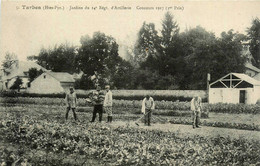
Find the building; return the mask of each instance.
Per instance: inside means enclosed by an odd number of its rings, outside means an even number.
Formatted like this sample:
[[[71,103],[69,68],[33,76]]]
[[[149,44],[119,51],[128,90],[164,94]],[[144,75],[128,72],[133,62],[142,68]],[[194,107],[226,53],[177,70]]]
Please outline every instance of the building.
[[[48,71],[43,73],[39,76],[33,81],[31,82],[30,87],[31,88],[28,88],[27,92],[32,93],[46,94],[57,93],[62,93],[68,90],[70,88],[68,87],[74,86],[75,81],[73,78],[73,76],[68,73],[62,72],[50,72]]]
[[[254,77],[260,73],[260,69],[254,66],[250,63],[247,62],[245,65],[245,74],[246,74],[251,77]]]
[[[28,87],[29,79],[29,69],[34,68],[35,68],[38,70],[46,71],[46,69],[34,62],[28,61],[22,61],[14,60],[10,66],[10,67],[6,69],[2,69],[3,72],[1,80],[2,80],[2,89],[4,90],[8,90],[13,85],[15,81],[18,77],[22,80],[23,84],[21,85],[21,89],[25,89]]]
[[[245,74],[237,73],[230,73],[217,80],[209,85],[209,103],[233,103],[235,104],[240,103],[251,104],[255,104],[260,97],[260,81],[257,80]]]

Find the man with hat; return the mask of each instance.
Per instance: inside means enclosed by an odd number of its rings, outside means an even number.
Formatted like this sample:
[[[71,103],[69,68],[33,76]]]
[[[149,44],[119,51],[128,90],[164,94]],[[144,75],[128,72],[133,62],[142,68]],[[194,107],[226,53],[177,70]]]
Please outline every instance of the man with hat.
[[[67,106],[66,116],[65,117],[67,121],[68,117],[68,114],[71,108],[71,110],[72,110],[75,121],[77,120],[76,111],[75,113],[77,101],[76,92],[75,94],[74,89],[75,88],[71,87],[69,88],[70,92],[66,94],[66,98],[65,99]]]
[[[97,112],[99,115],[99,122],[103,121],[102,120],[103,108],[104,95],[102,91],[101,92],[101,87],[99,86],[97,86],[96,91],[92,92],[92,97],[91,95],[92,102],[94,106],[92,120],[89,122],[94,122],[96,117]]]

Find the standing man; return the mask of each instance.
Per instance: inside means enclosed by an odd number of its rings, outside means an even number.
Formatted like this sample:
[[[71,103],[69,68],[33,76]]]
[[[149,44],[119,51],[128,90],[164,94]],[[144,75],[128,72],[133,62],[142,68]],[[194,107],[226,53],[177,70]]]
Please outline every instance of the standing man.
[[[110,86],[108,85],[105,86],[106,93],[104,101],[104,107],[105,113],[106,111],[108,116],[107,119],[107,123],[111,123],[112,121],[112,93],[110,89]]]
[[[74,88],[72,87],[70,87],[70,92],[66,94],[65,100],[67,105],[66,117],[66,121],[68,118],[68,114],[71,108],[71,110],[72,110],[75,121],[77,120],[76,111],[75,113],[77,101],[76,93],[74,92]]]
[[[202,103],[202,101],[200,97],[198,96],[194,97],[191,101],[191,111],[193,112],[192,116],[193,122],[193,128],[198,127],[196,128],[200,128],[199,126],[201,113]]]
[[[103,121],[102,120],[103,109],[104,95],[101,91],[101,87],[99,86],[97,86],[96,91],[94,91],[91,95],[91,99],[94,105],[92,120],[89,122],[94,122],[96,117],[97,112],[99,115],[99,122]]]
[[[152,111],[154,110],[155,106],[153,98],[151,96],[147,95],[143,100],[142,105],[142,113],[144,113],[145,118],[144,122],[145,126],[147,124],[149,126],[151,126],[150,122],[151,118]]]

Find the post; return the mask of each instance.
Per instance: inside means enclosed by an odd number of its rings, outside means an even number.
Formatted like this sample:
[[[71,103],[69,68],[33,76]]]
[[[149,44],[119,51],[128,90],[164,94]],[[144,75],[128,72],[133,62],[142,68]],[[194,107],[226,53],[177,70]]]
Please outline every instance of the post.
[[[207,73],[207,100],[209,104],[209,87],[210,77],[210,73]]]

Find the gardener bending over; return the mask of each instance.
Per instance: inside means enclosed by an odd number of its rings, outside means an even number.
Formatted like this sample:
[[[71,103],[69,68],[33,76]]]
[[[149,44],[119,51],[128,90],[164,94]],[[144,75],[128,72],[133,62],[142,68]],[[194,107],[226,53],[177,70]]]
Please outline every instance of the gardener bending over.
[[[191,101],[191,111],[193,112],[192,116],[193,122],[193,128],[197,127],[198,128],[199,128],[200,118],[201,114],[202,104],[201,105],[202,102],[200,97],[198,96],[194,97]]]
[[[152,112],[154,110],[155,106],[153,98],[151,96],[147,95],[143,100],[142,105],[142,113],[144,114],[145,118],[144,122],[145,126],[147,124],[149,126],[151,126],[150,123]]]

